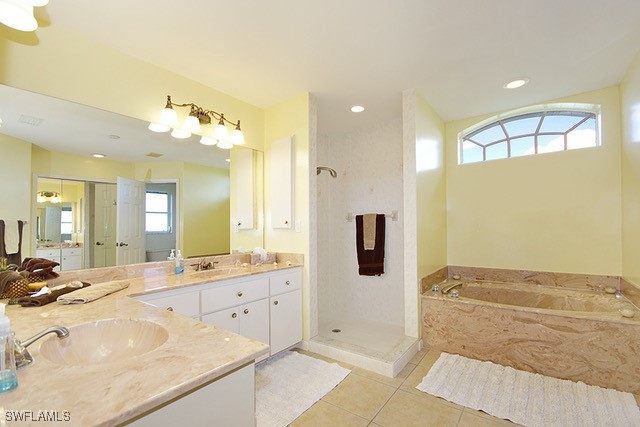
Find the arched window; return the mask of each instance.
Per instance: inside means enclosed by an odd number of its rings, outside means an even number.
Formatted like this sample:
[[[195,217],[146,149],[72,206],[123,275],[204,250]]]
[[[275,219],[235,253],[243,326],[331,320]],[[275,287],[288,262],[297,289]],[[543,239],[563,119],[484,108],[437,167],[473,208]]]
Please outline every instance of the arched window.
[[[590,147],[600,146],[599,130],[599,114],[596,106],[571,104],[570,110],[563,104],[554,104],[530,109],[523,114],[521,110],[492,118],[465,130],[459,136],[459,164],[463,164],[498,159]]]

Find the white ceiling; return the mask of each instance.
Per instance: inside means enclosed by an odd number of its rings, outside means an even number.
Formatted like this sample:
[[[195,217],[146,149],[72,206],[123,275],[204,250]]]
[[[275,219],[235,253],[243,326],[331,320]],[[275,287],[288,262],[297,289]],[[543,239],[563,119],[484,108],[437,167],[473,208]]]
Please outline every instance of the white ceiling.
[[[301,0],[237,0],[233,1],[207,0],[90,0],[76,1],[52,0],[45,8],[53,26],[60,26],[264,108],[308,90],[319,97],[319,130],[325,133],[344,132],[390,116],[399,117],[401,113],[401,94],[404,89],[417,88],[445,121],[463,118],[617,84],[640,47],[640,0],[386,0],[327,0],[314,2]],[[509,91],[501,88],[505,82],[522,75],[532,80],[525,88]],[[367,109],[358,116],[348,110],[352,104],[363,104]]]
[[[176,140],[168,134],[160,134],[149,131],[145,122],[110,112],[59,99],[6,86],[0,84],[0,117],[2,121],[0,132],[35,144],[48,150],[69,153],[87,157],[93,153],[106,154],[108,160],[142,162],[183,161],[221,168],[229,168],[229,163],[224,160],[229,157],[229,151],[202,145],[195,136],[184,140]],[[149,152],[161,153],[163,157],[155,158],[145,156]],[[42,119],[37,126],[25,122],[31,119]],[[110,135],[119,136],[113,140]]]

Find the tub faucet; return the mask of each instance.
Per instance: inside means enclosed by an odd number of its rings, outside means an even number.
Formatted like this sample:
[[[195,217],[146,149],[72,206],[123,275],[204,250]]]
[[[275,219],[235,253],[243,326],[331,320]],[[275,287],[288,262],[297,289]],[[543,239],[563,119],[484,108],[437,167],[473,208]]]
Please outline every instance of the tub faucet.
[[[462,282],[458,282],[456,283],[455,283],[442,287],[442,291],[441,289],[442,294],[446,294],[450,292],[453,289],[459,286],[462,286],[463,284]]]
[[[22,342],[18,339],[14,339],[14,350],[16,365],[17,368],[21,368],[33,362],[33,358],[27,349],[28,345],[29,346],[39,339],[50,333],[54,333],[61,339],[67,338],[69,335],[69,331],[67,328],[59,326],[54,326],[44,330]]]

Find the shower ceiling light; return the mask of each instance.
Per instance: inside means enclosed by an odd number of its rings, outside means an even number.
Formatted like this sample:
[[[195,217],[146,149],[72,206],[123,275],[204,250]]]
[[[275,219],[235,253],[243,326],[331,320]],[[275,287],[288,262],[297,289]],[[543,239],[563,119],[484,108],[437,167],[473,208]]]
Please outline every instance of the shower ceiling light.
[[[355,113],[359,113],[364,111],[364,107],[359,105],[356,105],[351,107],[351,111]]]
[[[519,78],[506,83],[503,86],[503,88],[508,89],[513,89],[521,87],[525,85],[529,82],[529,78]]]
[[[229,149],[236,145],[241,145],[245,144],[244,136],[240,127],[240,120],[233,122],[227,119],[223,113],[205,109],[193,103],[187,103],[181,104],[172,102],[171,96],[167,96],[167,100],[164,109],[160,112],[159,122],[153,122],[149,124],[148,129],[155,132],[166,132],[172,129],[171,135],[176,138],[189,138],[193,133],[198,134],[204,131],[203,127],[214,122],[216,123],[211,136],[202,135],[200,142],[204,145],[216,145],[222,149]],[[174,107],[189,107],[189,114],[181,126]],[[233,130],[230,134],[227,128],[227,124],[234,126]]]

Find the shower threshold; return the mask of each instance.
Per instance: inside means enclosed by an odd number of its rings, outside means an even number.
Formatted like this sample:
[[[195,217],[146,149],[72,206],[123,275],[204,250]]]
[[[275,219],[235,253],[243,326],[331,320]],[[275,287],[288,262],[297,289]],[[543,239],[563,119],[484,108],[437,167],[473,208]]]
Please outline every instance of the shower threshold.
[[[319,326],[319,333],[308,342],[308,350],[350,364],[390,377],[395,377],[420,349],[420,342],[417,338],[405,336],[403,327],[380,324],[369,321],[349,319],[333,319],[325,321],[321,320]]]

